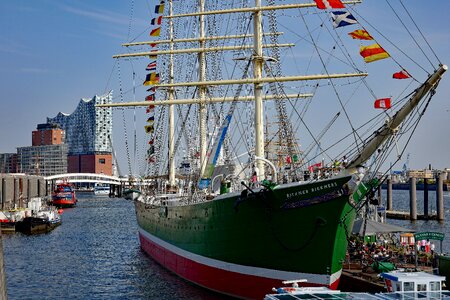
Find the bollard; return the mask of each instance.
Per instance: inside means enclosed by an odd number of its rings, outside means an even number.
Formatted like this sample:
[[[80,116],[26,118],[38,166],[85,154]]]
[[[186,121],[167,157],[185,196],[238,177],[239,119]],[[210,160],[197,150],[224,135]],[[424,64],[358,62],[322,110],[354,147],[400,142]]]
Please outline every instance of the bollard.
[[[412,177],[410,179],[410,220],[417,220],[417,207],[416,188],[416,178]]]

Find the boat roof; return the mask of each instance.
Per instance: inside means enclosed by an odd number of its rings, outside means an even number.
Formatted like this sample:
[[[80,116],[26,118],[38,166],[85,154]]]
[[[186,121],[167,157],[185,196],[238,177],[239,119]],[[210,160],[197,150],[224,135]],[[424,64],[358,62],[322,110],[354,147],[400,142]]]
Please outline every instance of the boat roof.
[[[287,293],[283,294],[272,294],[266,295],[265,300],[288,300],[303,299],[307,300],[311,299],[318,300],[334,300],[353,299],[358,300],[369,299],[382,299],[387,300],[400,299],[404,300],[415,299],[426,299],[430,300],[437,299],[446,299],[450,300],[450,291],[438,291],[434,292],[428,291],[426,292],[403,292],[381,293],[374,294],[366,293],[354,293],[350,292],[330,293],[319,293],[291,294]]]
[[[425,282],[434,281],[443,281],[445,280],[445,276],[441,276],[428,273],[420,271],[418,272],[397,272],[393,271],[395,272],[381,273],[380,275],[381,277],[397,282],[409,282],[413,281],[418,282],[422,282],[427,281]]]

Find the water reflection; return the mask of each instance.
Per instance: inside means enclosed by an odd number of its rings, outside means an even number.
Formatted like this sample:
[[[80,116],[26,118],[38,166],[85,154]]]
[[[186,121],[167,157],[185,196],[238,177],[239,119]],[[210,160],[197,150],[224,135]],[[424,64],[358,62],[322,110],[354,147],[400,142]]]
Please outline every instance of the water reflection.
[[[29,236],[18,233],[3,236],[4,255],[6,271],[8,295],[9,300],[36,299],[230,299],[195,286],[164,269],[141,251],[139,245],[133,203],[122,199],[95,196],[91,194],[79,194],[78,207],[65,210],[62,217],[63,223],[52,232],[40,235]]]

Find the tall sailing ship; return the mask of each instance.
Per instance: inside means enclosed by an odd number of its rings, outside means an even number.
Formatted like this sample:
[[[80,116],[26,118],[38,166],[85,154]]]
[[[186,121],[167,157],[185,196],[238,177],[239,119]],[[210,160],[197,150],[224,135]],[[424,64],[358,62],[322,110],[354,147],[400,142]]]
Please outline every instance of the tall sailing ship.
[[[141,76],[143,84],[129,89],[141,93],[142,101],[121,102],[102,106],[141,107],[145,109],[145,142],[147,146],[144,189],[135,203],[141,248],[163,266],[189,281],[215,291],[244,299],[260,299],[283,280],[307,279],[306,285],[338,287],[349,236],[357,211],[369,201],[373,201],[383,177],[382,168],[393,150],[399,157],[427,107],[446,68],[437,60],[436,67],[429,72],[414,65],[407,70],[405,60],[400,59],[405,53],[388,40],[360,14],[361,1],[318,0],[303,3],[285,0],[193,1],[168,0],[155,3],[150,12],[150,41],[126,43],[127,53],[115,55],[118,64],[138,61],[149,73]],[[362,68],[369,70],[377,64],[383,64],[389,78],[372,80]],[[387,80],[391,80],[402,87],[386,92]],[[265,118],[278,125],[277,130],[266,130]],[[279,42],[288,39],[296,40],[299,45]],[[401,89],[397,97],[385,97]],[[372,82],[381,83],[381,87],[371,88]],[[411,90],[406,94],[404,84]]]

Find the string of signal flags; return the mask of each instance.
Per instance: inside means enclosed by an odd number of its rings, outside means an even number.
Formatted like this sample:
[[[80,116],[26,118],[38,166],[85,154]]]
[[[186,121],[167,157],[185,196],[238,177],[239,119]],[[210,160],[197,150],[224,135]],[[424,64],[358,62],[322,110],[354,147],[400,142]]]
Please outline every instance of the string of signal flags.
[[[339,0],[314,0],[318,9],[330,9],[335,10],[330,13],[334,28],[358,24],[358,22],[352,14],[346,11],[338,11],[335,9],[342,9],[346,6]],[[359,53],[363,58],[366,63],[369,63],[390,57],[389,53],[385,50],[377,43],[375,43],[368,45],[361,45]],[[374,38],[364,29],[358,29],[347,34],[354,39],[369,41],[374,41]],[[391,98],[384,98],[380,99],[376,99],[374,103],[374,108],[379,109],[387,109],[391,108]],[[405,70],[403,69],[391,75],[393,79],[406,79],[411,78],[411,75]]]
[[[146,91],[150,93],[145,97],[145,100],[150,102],[146,109],[147,119],[147,123],[144,127],[146,133],[150,135],[148,143],[149,145],[147,151],[147,161],[150,163],[156,163],[155,146],[155,106],[152,102],[156,101],[156,86],[159,82],[160,78],[159,74],[157,71],[157,54],[149,55],[150,61],[147,66],[145,70],[151,73],[146,74],[145,82],[144,80],[143,84],[145,86],[150,86]],[[161,27],[164,10],[164,1],[160,1],[159,4],[155,5],[154,13],[156,14],[156,17],[152,18],[150,22],[154,27],[149,34],[152,37],[159,37],[161,32]],[[156,47],[156,44],[149,44],[152,48]],[[151,50],[151,52],[157,51],[156,48],[155,50]]]

